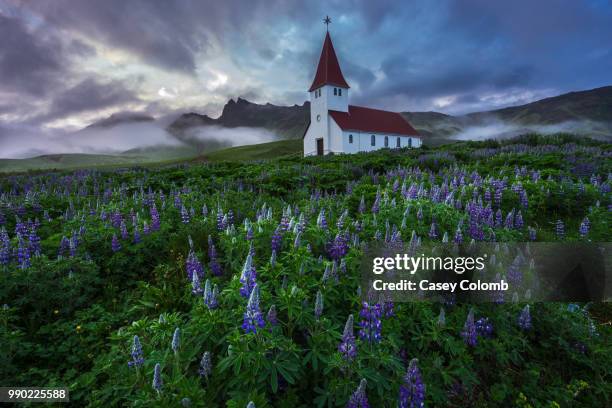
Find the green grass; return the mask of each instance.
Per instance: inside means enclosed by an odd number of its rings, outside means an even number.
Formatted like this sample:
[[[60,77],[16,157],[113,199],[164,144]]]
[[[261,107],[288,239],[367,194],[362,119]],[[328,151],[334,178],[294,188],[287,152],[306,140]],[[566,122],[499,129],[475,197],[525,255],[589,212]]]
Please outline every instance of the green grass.
[[[303,150],[303,143],[302,139],[290,139],[285,140],[259,144],[242,146],[229,148],[216,151],[203,155],[202,159],[206,161],[244,161],[270,159],[286,156],[301,155]]]

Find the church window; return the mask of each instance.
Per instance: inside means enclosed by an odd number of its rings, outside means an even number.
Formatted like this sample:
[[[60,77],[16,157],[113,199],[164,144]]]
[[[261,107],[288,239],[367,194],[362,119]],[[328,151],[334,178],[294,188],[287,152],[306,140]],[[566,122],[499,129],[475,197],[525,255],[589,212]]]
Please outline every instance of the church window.
[[[372,135],[371,138],[371,146],[375,146],[376,144],[376,139],[375,135]]]
[[[353,135],[351,134],[349,134],[349,143],[352,144],[353,142]]]
[[[341,96],[342,96],[342,90],[340,87],[338,90],[338,95]]]
[[[397,137],[396,142],[396,147],[399,148],[401,147],[401,138],[399,137]]]
[[[387,147],[389,146],[389,140],[388,136],[385,136],[384,141],[384,146]]]
[[[337,88],[334,88],[334,96],[338,95],[337,94]]]
[[[408,146],[411,147],[412,147],[412,140],[410,137],[408,140]]]

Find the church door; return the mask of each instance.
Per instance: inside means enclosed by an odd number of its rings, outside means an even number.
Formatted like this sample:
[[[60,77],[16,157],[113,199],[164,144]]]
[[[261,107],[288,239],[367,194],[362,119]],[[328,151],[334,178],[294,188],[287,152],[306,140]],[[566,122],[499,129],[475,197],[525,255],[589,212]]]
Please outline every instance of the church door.
[[[324,149],[323,140],[322,138],[318,138],[317,140],[316,138],[317,155],[323,155],[324,153]]]

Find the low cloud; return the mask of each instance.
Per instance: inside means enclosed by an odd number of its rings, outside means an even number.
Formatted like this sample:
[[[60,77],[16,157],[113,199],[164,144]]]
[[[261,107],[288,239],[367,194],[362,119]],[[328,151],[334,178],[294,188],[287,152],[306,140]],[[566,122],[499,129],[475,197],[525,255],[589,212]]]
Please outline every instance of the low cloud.
[[[492,120],[484,124],[465,127],[462,131],[453,135],[451,139],[462,140],[478,140],[511,138],[517,136],[528,133],[550,134],[561,133],[569,133],[576,134],[598,139],[612,140],[612,123],[606,123],[590,121],[568,121],[556,124],[544,125],[523,125],[506,122],[499,120]]]

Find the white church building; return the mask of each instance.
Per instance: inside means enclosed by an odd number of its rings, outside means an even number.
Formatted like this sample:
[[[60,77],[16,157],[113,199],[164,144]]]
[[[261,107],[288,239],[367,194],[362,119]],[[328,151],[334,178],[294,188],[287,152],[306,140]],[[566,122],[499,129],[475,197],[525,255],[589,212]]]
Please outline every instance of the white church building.
[[[398,113],[363,107],[349,105],[349,86],[342,73],[329,33],[327,32],[324,42],[316,74],[309,91],[311,104],[310,122],[303,137],[304,156],[361,152],[387,148],[420,147],[422,143],[421,138],[416,130]]]

